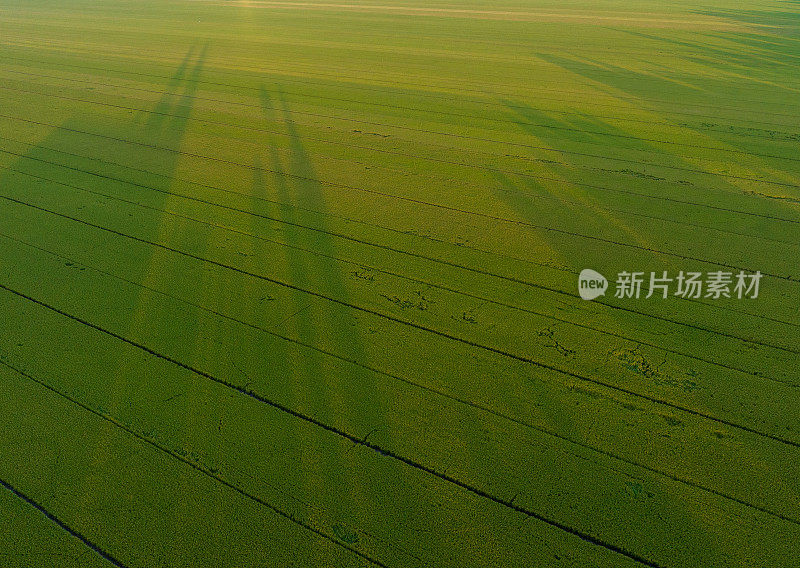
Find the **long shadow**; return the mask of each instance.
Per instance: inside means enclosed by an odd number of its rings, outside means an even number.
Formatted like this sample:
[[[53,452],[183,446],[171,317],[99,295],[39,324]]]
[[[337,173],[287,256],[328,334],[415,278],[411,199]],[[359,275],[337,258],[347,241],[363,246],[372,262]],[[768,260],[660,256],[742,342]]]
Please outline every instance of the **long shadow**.
[[[715,37],[736,44],[743,47],[751,52],[750,57],[757,57],[778,63],[783,66],[796,66],[800,61],[800,39],[796,39],[777,36],[769,36],[753,33],[727,33],[709,34]],[[741,49],[737,51],[730,51],[732,57],[739,60],[745,55]],[[791,69],[785,70],[791,73]]]
[[[727,9],[699,9],[692,12],[702,15],[725,19],[751,25],[768,26],[781,26],[769,29],[773,33],[794,36],[800,35],[800,12],[784,10]]]
[[[639,108],[669,117],[669,112],[659,103],[652,100],[655,94],[661,99],[671,98],[678,102],[698,102],[713,104],[715,100],[713,92],[731,91],[730,81],[717,81],[714,86],[704,84],[695,86],[685,85],[661,76],[641,73],[631,70],[605,66],[552,55],[542,55],[545,59],[573,73],[637,98]],[[679,121],[665,124],[683,129],[702,145],[704,140],[722,141],[722,147],[730,147],[741,152],[757,154],[750,161],[765,168],[765,172],[755,172],[754,176],[764,173],[769,176],[767,180],[782,182],[797,178],[798,172],[795,163],[775,156],[794,157],[790,148],[796,141],[790,127],[776,127],[777,131],[753,128],[748,125],[708,123],[707,119],[688,123],[683,118]],[[758,192],[775,199],[767,207],[791,218],[797,214],[789,204],[777,200],[797,192],[789,187],[767,185]],[[656,149],[662,158],[667,156],[669,164],[697,168],[681,158]],[[732,189],[737,193],[743,194],[742,190],[720,176],[715,184],[721,188]],[[731,154],[731,163],[742,164],[747,156]],[[654,151],[654,146],[642,140],[639,149]],[[630,139],[615,138],[613,142],[615,146],[621,143],[630,144]],[[785,177],[779,180],[774,172],[784,172]],[[686,153],[694,151],[690,146],[680,151]],[[723,122],[730,122],[730,119],[719,119]]]
[[[600,235],[603,230],[613,229],[618,233],[609,237],[616,239],[623,237],[642,246],[651,247],[651,243],[620,220],[604,203],[606,198],[601,189],[588,188],[584,185],[594,179],[604,180],[595,184],[613,186],[628,177],[626,188],[641,187],[652,181],[664,181],[627,162],[610,161],[607,166],[600,167],[600,159],[591,159],[596,165],[586,166],[582,162],[590,160],[581,156],[574,157],[568,154],[555,155],[554,159],[547,161],[545,165],[552,176],[573,189],[567,198],[572,202],[568,226],[578,230],[577,215],[582,215],[586,228],[580,232]],[[613,155],[612,147],[619,143],[623,148],[638,151],[653,151],[649,144],[607,124],[579,114],[556,118],[520,102],[502,101],[515,116],[519,127],[557,151],[565,142],[592,143],[597,145],[596,155]],[[519,178],[520,191],[538,194],[542,192],[542,184],[531,178]],[[597,255],[606,244],[598,244],[590,241],[582,244],[580,257]],[[539,217],[539,210],[535,207],[526,207],[528,221],[542,224],[548,220]],[[554,194],[554,189],[544,190],[558,198],[565,198],[566,194]],[[501,187],[509,187],[501,179]],[[507,201],[510,197],[497,194]],[[592,233],[591,227],[600,232]]]
[[[194,302],[200,305],[209,305],[209,295],[216,291],[200,263],[186,263],[184,259],[163,250],[152,248],[148,255],[129,265],[128,278],[143,285],[137,298],[133,301],[128,328],[123,335],[167,345],[182,360],[192,363],[205,357],[213,357],[205,337],[214,332],[201,326],[200,309],[186,305],[177,318],[170,308],[171,301],[150,290],[160,290],[169,293],[177,289],[195,290]],[[181,152],[207,52],[205,45],[196,56],[191,49],[170,80],[146,121],[140,128],[140,141],[164,148],[142,153],[139,165],[162,175],[149,177],[144,182],[161,191],[148,193],[148,205],[161,209],[168,209],[170,205],[169,193],[180,164]],[[174,441],[183,452],[188,439],[199,440],[206,413],[214,411],[203,406],[203,386],[192,382],[190,378],[182,376],[163,391],[170,395],[164,403],[152,401],[160,408],[154,414],[153,430],[176,433],[195,432],[194,436],[181,440],[180,433]],[[187,249],[204,258],[211,244],[210,230],[164,214],[138,220],[137,228],[145,238],[179,249]],[[127,409],[126,400],[141,400],[138,374],[141,369],[123,357],[111,380],[116,398],[108,404],[113,414],[136,420],[137,408]],[[169,513],[175,521],[172,538],[174,549],[185,551],[185,557],[189,557],[192,545],[187,534],[179,527],[182,516],[193,513],[191,505],[181,500]],[[196,455],[211,454],[213,450],[201,442],[190,450]]]
[[[646,247],[708,260],[702,267],[699,262],[617,248],[612,256],[606,243],[599,246],[570,246],[568,256],[563,249],[561,254],[574,261],[576,270],[592,265],[609,264],[624,257],[643,265],[636,270],[689,270],[688,264],[696,265],[694,269],[712,270],[716,261],[757,270],[787,270],[792,269],[779,244],[773,244],[758,237],[779,238],[791,243],[787,237],[798,232],[797,227],[760,216],[732,215],[697,206],[688,206],[686,202],[711,203],[718,202],[734,208],[739,203],[752,209],[754,197],[746,194],[739,188],[719,179],[712,187],[686,185],[678,179],[664,180],[650,174],[646,166],[631,165],[618,172],[619,166],[613,165],[595,173],[588,169],[590,175],[599,180],[596,185],[612,188],[623,187],[653,198],[620,195],[597,188],[585,188],[587,211],[596,215],[594,226],[601,226],[601,233],[608,233],[616,242],[634,244],[637,235],[652,243]],[[614,134],[620,132],[611,125],[583,117],[572,119],[554,119],[516,102],[510,110],[520,117],[520,127],[554,148],[565,145],[558,130],[539,128],[536,124],[574,125],[597,133],[597,141],[602,142],[604,133]],[[754,334],[773,333],[775,328],[761,318],[777,307],[763,304],[741,304],[731,305],[716,303],[713,318],[710,312],[703,318],[711,329],[727,330],[738,328]],[[579,156],[574,165],[566,156],[562,163],[551,167],[567,184],[582,184],[588,179]],[[650,302],[636,306],[645,312],[661,313],[672,320],[676,314],[663,311],[667,305]],[[788,370],[770,365],[776,376],[787,377]],[[682,202],[673,204],[657,200],[661,197],[675,197]],[[771,286],[781,289],[789,287],[779,281],[771,280]],[[647,222],[648,217],[665,219],[658,222],[662,228]],[[529,207],[529,215],[541,216],[541,209]],[[605,145],[611,149],[615,145],[614,138],[605,138]],[[573,211],[566,217],[572,226],[577,220]],[[615,273],[622,269],[617,265],[608,267]],[[611,209],[630,212],[621,216]],[[532,184],[530,190],[537,193],[541,190]],[[661,153],[657,148],[650,148],[650,152]],[[592,140],[592,134],[586,133],[586,140]],[[745,235],[753,236],[753,240],[744,240]],[[743,319],[745,313],[755,317]],[[681,224],[669,223],[670,218]],[[518,186],[527,180],[520,178]]]
[[[541,53],[540,57],[552,64],[575,74],[589,79],[601,85],[605,85],[646,100],[656,95],[661,99],[672,99],[676,101],[691,102],[699,99],[708,102],[711,89],[716,87],[722,95],[729,86],[726,81],[720,81],[715,85],[708,81],[702,84],[692,84],[685,81],[678,81],[662,75],[640,73],[633,69],[621,67],[612,63],[594,61],[585,58],[577,59],[549,53]]]
[[[281,139],[273,135],[266,141],[271,181],[257,162],[253,186],[256,193],[252,206],[262,208],[267,198],[278,203],[271,214],[284,221],[271,226],[287,245],[281,259],[264,257],[263,261],[281,265],[291,283],[313,289],[347,303],[351,302],[352,296],[340,268],[328,258],[338,256],[335,243],[327,232],[306,230],[299,226],[302,220],[297,218],[298,206],[324,212],[327,208],[325,195],[286,100],[280,89],[276,101],[263,86],[259,96],[265,120],[278,122],[278,114],[287,133],[288,147],[281,148]],[[368,438],[380,431],[381,443],[391,444],[392,424],[387,424],[384,409],[394,404],[387,399],[381,384],[370,371],[351,365],[333,364],[329,358],[315,351],[305,350],[302,358],[293,356],[291,350],[286,353],[292,384],[286,386],[296,407],[309,409],[312,415],[337,423]],[[348,523],[354,511],[367,518],[378,518],[381,513],[372,505],[383,500],[376,483],[361,484],[356,472],[358,467],[349,451],[332,454],[330,449],[307,448],[315,457],[304,472],[307,492],[325,498],[325,508],[333,521],[341,511],[344,520],[328,527],[341,541],[358,537]],[[350,360],[369,366],[369,357],[361,335],[364,325],[350,309],[333,304],[326,304],[299,292],[292,294],[293,304],[282,307],[284,315],[280,323],[279,333],[296,337],[304,344],[322,347]],[[322,495],[314,479],[322,479],[338,489],[327,497]],[[320,251],[320,257],[300,249]],[[270,182],[275,196],[267,195]],[[279,382],[280,377],[272,377],[273,382]],[[301,446],[308,441],[297,440]]]
[[[163,240],[180,237],[179,232],[170,227],[168,216],[159,217],[149,212],[132,220],[113,208],[106,214],[107,206],[104,201],[76,188],[101,189],[162,209],[168,199],[165,195],[169,190],[179,162],[179,151],[185,134],[206,52],[204,47],[196,57],[191,49],[168,83],[167,89],[153,107],[154,111],[180,115],[168,118],[154,113],[145,125],[125,122],[114,123],[92,115],[82,115],[68,120],[20,157],[9,169],[35,176],[28,185],[16,181],[2,184],[5,191],[21,199],[30,198],[47,207],[104,225],[108,216],[113,226],[135,222],[136,233],[147,239]],[[159,253],[152,248],[145,253],[125,248],[124,242],[113,238],[108,241],[109,250],[92,250],[93,256],[105,263],[124,264],[126,278],[145,284],[163,283],[184,275],[170,273]],[[152,162],[158,175],[148,175],[147,181],[128,172],[134,178],[162,191],[149,192],[101,177],[116,174],[126,168],[105,164],[101,157],[116,154],[133,163]],[[147,320],[153,315],[147,307],[148,292],[142,291],[138,297],[131,299],[128,323],[120,327],[126,332],[138,328],[143,329],[154,323]],[[113,138],[125,139],[129,138],[166,148],[167,151],[117,141]],[[82,237],[76,241],[65,241],[70,247],[87,249],[96,247]],[[33,191],[36,179],[48,181],[46,189]],[[100,138],[84,132],[110,135],[112,139]],[[79,234],[86,229],[75,223],[75,229]],[[61,181],[72,186],[60,185]]]
[[[651,41],[657,44],[665,44],[682,47],[692,51],[688,53],[682,53],[683,56],[700,55],[709,57],[696,58],[697,61],[708,65],[718,65],[722,63],[732,69],[737,66],[752,70],[762,70],[766,67],[773,65],[787,66],[795,64],[797,55],[793,56],[788,52],[777,49],[765,42],[763,37],[752,34],[749,43],[744,39],[748,34],[733,33],[715,34],[704,34],[704,37],[709,37],[741,43],[748,43],[749,50],[745,51],[708,43],[699,40],[679,39],[664,35],[659,36],[648,33],[626,29],[620,29],[616,31],[635,37]],[[756,40],[761,37],[761,41]]]
[[[678,221],[670,235],[685,237],[687,248],[680,253],[717,262],[745,266],[752,260],[748,254],[749,250],[738,250],[730,244],[714,250],[704,250],[702,241],[692,242],[692,236],[704,226],[715,235],[723,235],[718,231],[727,231],[737,235],[788,241],[789,231],[798,231],[791,223],[779,222],[758,215],[736,214],[731,221],[703,205],[713,206],[719,205],[748,212],[770,213],[788,219],[792,219],[791,206],[756,197],[749,191],[724,177],[709,174],[704,164],[697,164],[620,129],[608,122],[578,114],[555,118],[516,102],[508,108],[518,119],[519,127],[554,148],[564,147],[566,141],[574,140],[593,145],[592,155],[608,156],[609,160],[598,158],[587,159],[566,154],[550,166],[564,181],[586,187],[587,203],[597,211],[597,206],[619,208],[630,212],[627,218],[640,220],[647,216]],[[641,194],[642,207],[634,207],[629,198],[612,191],[605,192],[600,186]],[[790,269],[790,265],[779,257],[775,257],[777,274]],[[656,244],[668,235],[654,233],[645,226],[644,230]],[[687,204],[692,202],[699,204],[692,211],[696,218],[686,218]],[[643,152],[643,158],[619,152],[622,148]],[[672,200],[681,213],[671,215],[667,206]],[[634,236],[622,224],[614,223],[627,235]],[[606,212],[604,224],[613,218]],[[661,246],[656,246],[666,252],[675,252]],[[587,182],[598,187],[589,189]],[[767,246],[768,241],[762,241],[762,248]]]
[[[676,382],[677,395],[667,394],[661,396],[685,396],[690,403],[702,407],[709,398],[703,397],[696,399],[689,393],[680,394],[682,376],[661,375],[660,371],[652,372],[650,367],[657,368],[659,361],[652,361],[653,354],[621,349],[607,353],[600,348],[583,345],[572,355],[562,352],[563,357],[586,361],[588,370],[594,365],[602,365],[605,360],[614,361],[618,359],[621,367],[628,366],[628,371],[620,370],[614,381],[636,391],[656,391],[665,380]],[[563,144],[560,128],[575,128],[609,134],[617,132],[613,127],[579,115],[562,119],[555,119],[515,101],[508,108],[520,118],[520,128],[526,129],[531,135],[555,148]],[[554,429],[575,439],[594,443],[590,439],[595,416],[576,415],[573,408],[566,407],[559,397],[536,401],[542,415]],[[542,223],[542,209],[532,201],[525,199],[525,189],[538,194],[542,188],[534,181],[526,188],[525,178],[513,179],[498,175],[497,183],[498,189],[513,189],[513,193],[496,191],[497,196],[521,215],[533,222]],[[567,258],[576,261],[576,268],[596,267],[603,273],[603,265],[607,264],[612,275],[621,269],[619,263],[634,263],[642,267],[629,270],[647,270],[651,268],[632,258],[626,260],[624,254],[609,255],[607,245],[590,245],[576,250],[565,250],[563,246],[558,248]],[[702,535],[714,536],[714,530],[706,529],[702,518],[703,512],[681,503],[681,495],[675,494],[675,517],[683,520],[683,525]],[[641,444],[632,440],[628,447],[611,447],[613,451],[637,462],[668,471],[676,471],[672,466],[648,456],[647,444]],[[569,345],[569,331],[556,330],[537,330],[543,338],[538,344],[543,350],[552,348],[548,340],[560,340]],[[603,215],[602,203],[597,203],[591,194],[586,194],[587,215],[597,215],[604,225],[614,221],[609,214]],[[603,325],[614,331],[624,330],[631,325],[627,320],[607,311],[603,316]],[[687,467],[691,470],[703,470],[704,466],[698,456],[686,456]],[[559,175],[567,184],[578,179],[568,168],[558,168]],[[635,484],[630,486],[635,498],[640,498],[641,486]],[[565,207],[564,216],[575,217],[579,214]],[[718,551],[720,557],[726,552],[721,538]],[[614,514],[618,504],[609,503],[609,514]],[[586,139],[603,139],[601,135],[585,134]],[[643,439],[657,432],[641,431]],[[525,124],[547,125],[554,128],[531,127]],[[664,268],[657,260],[651,269]],[[604,372],[614,368],[610,364]],[[630,529],[635,534],[636,526]],[[644,150],[647,144],[641,143]]]
[[[694,102],[703,103],[706,108],[695,120],[690,116],[681,120],[680,126],[694,133],[721,141],[726,145],[739,150],[761,154],[760,158],[766,164],[777,169],[785,168],[787,172],[797,174],[797,167],[788,161],[769,156],[796,158],[795,144],[800,137],[795,126],[789,119],[783,124],[775,124],[772,116],[759,113],[767,104],[786,118],[800,103],[800,90],[780,84],[779,77],[793,77],[792,71],[800,62],[800,42],[773,36],[739,33],[705,34],[733,44],[731,47],[711,46],[698,40],[690,41],[625,30],[627,34],[654,41],[659,49],[664,45],[677,45],[688,48],[690,52],[675,54],[682,60],[693,62],[704,68],[723,73],[716,79],[707,78],[677,81],[656,73],[640,73],[634,70],[588,61],[580,61],[552,55],[542,55],[551,63],[640,99],[645,108],[671,113],[662,103],[653,101],[654,93],[662,100],[667,93],[674,101],[671,106]],[[729,98],[720,105],[742,109],[738,114],[745,113],[744,123],[738,124],[736,118],[702,117],[706,113],[714,113],[715,94]],[[749,93],[738,91],[732,83],[733,74],[737,81],[749,81],[756,90]],[[731,99],[730,94],[741,92],[742,100]],[[758,72],[767,70],[771,75],[760,76]]]
[[[169,207],[170,198],[169,194],[180,163],[182,147],[191,115],[194,99],[208,50],[206,44],[196,56],[191,49],[168,83],[164,92],[141,128],[140,141],[160,147],[139,155],[149,169],[161,175],[148,177],[147,184],[160,191],[148,192],[148,205],[161,209]],[[184,283],[202,281],[203,267],[196,265],[193,273],[188,272],[184,262],[165,251],[153,248],[149,257],[139,264],[130,266],[130,278],[148,287],[167,291]],[[209,229],[204,226],[198,227],[168,215],[143,219],[137,225],[145,238],[180,249],[187,248],[202,256],[210,244]],[[175,345],[188,346],[187,338],[195,338],[197,313],[183,321],[180,328],[175,327],[176,322],[159,320],[152,293],[143,289],[133,309],[130,331],[134,336],[142,329],[168,330],[164,335],[171,335]]]
[[[184,140],[206,54],[205,46],[195,55],[194,48],[188,52],[168,83],[164,93],[151,109],[155,112],[144,123],[135,120],[115,122],[91,115],[79,115],[66,121],[13,163],[0,181],[3,194],[106,227],[135,226],[135,233],[145,239],[161,241],[180,248],[183,243],[202,248],[209,245],[207,235],[198,236],[195,229],[175,224],[167,215],[159,216],[149,212],[133,217],[141,211],[125,205],[110,207],[110,202],[78,189],[100,188],[136,200],[143,200],[157,209],[165,207],[170,197],[158,192],[143,193],[141,189],[100,177],[125,169],[103,164],[101,156],[115,153],[132,162],[149,162],[160,175],[148,176],[147,184],[168,192],[179,165],[179,151]],[[52,300],[76,312],[78,316],[108,327],[127,338],[157,337],[159,342],[177,350],[181,359],[189,360],[203,347],[194,345],[198,329],[198,313],[188,309],[177,323],[169,316],[163,298],[143,288],[122,297],[116,297],[116,291],[98,288],[87,272],[80,272],[63,297]],[[185,281],[200,282],[201,270],[187,272],[159,251],[90,229],[77,222],[59,219],[59,226],[69,227],[55,241],[49,228],[55,218],[44,211],[21,239],[109,271],[121,273],[127,280],[165,291]],[[102,375],[73,375],[62,378],[64,391],[85,393],[88,404],[124,423],[143,422],[133,401],[142,401],[141,363],[117,353],[104,353],[102,360],[113,361]],[[198,411],[186,397],[177,400],[176,412],[154,415],[148,419],[190,424]],[[110,460],[114,453],[110,432],[98,440],[93,451],[95,461]],[[90,510],[98,485],[103,481],[89,476],[83,485],[83,505]],[[84,132],[93,132],[119,139],[132,138],[173,151],[148,148],[91,136]],[[164,389],[191,390],[192,385],[175,382]],[[65,262],[68,270],[85,270],[78,263]],[[91,345],[75,346],[92,358]],[[128,308],[108,310],[105,295],[113,298],[109,305]],[[24,172],[35,177],[24,178],[17,172]]]

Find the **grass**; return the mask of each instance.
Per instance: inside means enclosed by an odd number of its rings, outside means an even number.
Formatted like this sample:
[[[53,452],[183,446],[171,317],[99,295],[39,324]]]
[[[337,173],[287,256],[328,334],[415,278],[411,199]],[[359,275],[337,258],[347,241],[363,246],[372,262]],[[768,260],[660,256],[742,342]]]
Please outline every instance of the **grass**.
[[[799,286],[799,3],[759,0],[742,9],[723,2],[514,1],[297,3],[248,1],[0,2],[0,500],[0,565],[167,567],[523,566],[794,567],[800,541]],[[622,271],[759,271],[764,274],[758,299],[616,299],[612,280]],[[577,274],[590,267],[611,279],[612,291],[590,303],[577,297]]]

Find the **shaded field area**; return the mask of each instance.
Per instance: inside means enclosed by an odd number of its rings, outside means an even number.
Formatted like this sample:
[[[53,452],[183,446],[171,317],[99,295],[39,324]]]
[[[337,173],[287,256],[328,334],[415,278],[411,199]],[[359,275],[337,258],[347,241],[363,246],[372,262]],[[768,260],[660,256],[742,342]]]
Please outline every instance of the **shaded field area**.
[[[182,0],[38,2],[0,0],[0,566],[5,567],[637,567],[794,567],[800,553],[800,1],[758,1],[737,9],[728,3],[515,0],[306,2]],[[613,280],[622,272],[761,272],[758,297],[615,297]],[[578,274],[587,267],[607,276],[612,287],[593,302],[578,297]]]

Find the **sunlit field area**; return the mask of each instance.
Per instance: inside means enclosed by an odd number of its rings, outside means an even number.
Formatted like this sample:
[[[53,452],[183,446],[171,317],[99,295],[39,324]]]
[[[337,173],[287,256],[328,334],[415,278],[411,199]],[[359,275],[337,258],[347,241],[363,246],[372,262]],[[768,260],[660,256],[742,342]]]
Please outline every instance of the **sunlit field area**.
[[[800,1],[450,0],[154,0],[0,1],[0,568],[423,568],[638,568],[793,568],[800,563]]]

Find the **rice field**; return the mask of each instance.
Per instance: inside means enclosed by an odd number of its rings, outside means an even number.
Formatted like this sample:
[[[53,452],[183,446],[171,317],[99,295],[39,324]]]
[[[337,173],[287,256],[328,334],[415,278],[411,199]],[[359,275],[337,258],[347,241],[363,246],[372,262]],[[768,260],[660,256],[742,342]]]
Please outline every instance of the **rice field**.
[[[255,568],[435,567],[792,568],[800,560],[800,1],[554,0],[349,0],[345,2],[269,0],[0,0],[0,567]],[[598,296],[586,301],[579,273],[594,270]],[[686,292],[690,272],[704,288]]]

